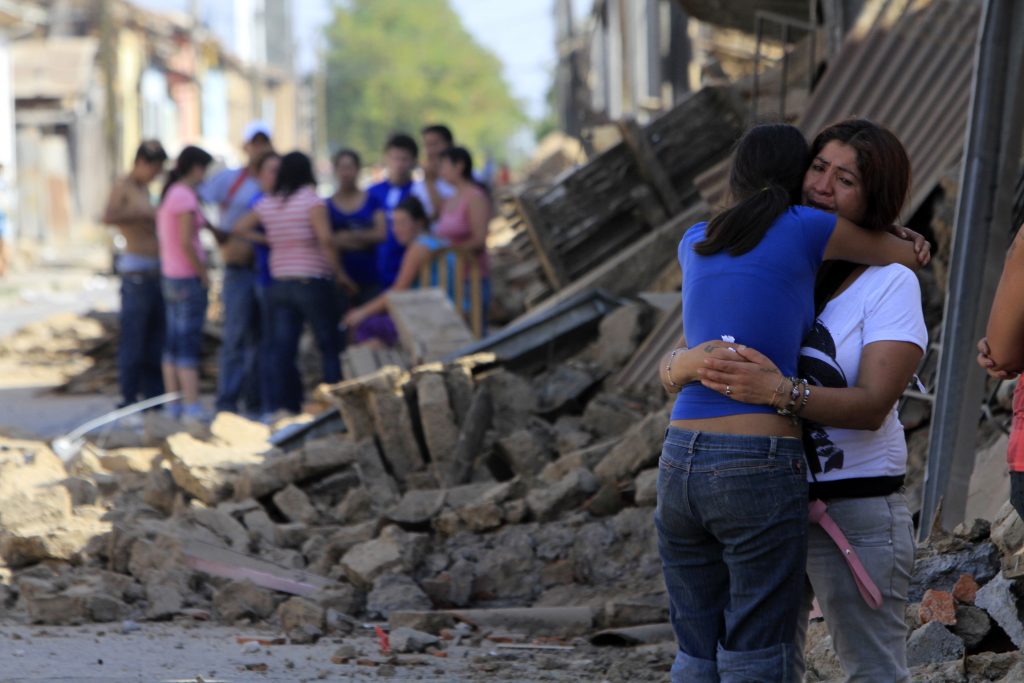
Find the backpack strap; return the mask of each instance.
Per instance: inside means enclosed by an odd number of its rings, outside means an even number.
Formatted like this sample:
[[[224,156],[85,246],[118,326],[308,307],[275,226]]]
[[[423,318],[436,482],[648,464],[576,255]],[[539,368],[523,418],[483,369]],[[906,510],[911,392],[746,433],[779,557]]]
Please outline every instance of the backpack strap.
[[[242,168],[231,185],[224,199],[220,204],[221,210],[226,210],[228,209],[233,198],[248,177],[248,168]]]

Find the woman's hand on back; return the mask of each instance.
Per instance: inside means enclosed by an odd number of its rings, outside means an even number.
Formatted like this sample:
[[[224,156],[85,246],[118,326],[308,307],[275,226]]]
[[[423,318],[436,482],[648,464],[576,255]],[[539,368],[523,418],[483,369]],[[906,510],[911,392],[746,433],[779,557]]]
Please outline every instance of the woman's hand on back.
[[[913,243],[915,252],[921,267],[927,266],[931,259],[931,246],[927,239],[919,233],[904,226],[894,225],[889,227],[889,232],[899,238]]]
[[[705,367],[697,371],[702,385],[717,392],[722,393],[739,402],[758,405],[771,405],[785,379],[777,367],[769,358],[749,347],[734,345],[715,348],[704,361]]]

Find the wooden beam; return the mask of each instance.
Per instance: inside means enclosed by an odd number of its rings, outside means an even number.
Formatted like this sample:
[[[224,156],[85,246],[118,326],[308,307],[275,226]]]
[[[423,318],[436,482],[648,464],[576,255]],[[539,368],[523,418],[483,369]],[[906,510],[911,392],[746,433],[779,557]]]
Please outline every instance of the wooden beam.
[[[638,169],[641,175],[660,200],[668,216],[674,216],[682,210],[683,202],[678,192],[674,188],[667,170],[663,167],[658,158],[646,135],[637,122],[631,118],[619,122],[619,127],[627,147],[635,158]]]
[[[515,197],[516,205],[525,225],[546,277],[554,290],[562,289],[569,281],[567,270],[555,248],[547,226],[533,201],[522,193]]]

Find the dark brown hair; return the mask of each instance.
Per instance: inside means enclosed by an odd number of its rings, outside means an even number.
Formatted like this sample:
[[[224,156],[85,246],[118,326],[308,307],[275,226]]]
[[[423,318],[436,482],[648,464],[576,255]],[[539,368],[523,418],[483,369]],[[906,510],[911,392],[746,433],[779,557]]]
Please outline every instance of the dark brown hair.
[[[726,251],[733,256],[745,254],[756,247],[772,225],[789,206],[799,203],[804,175],[809,157],[806,139],[796,127],[786,124],[763,124],[752,128],[739,140],[732,162],[729,181],[732,204],[714,216],[707,225],[704,239],[693,247],[697,254],[707,256]]]
[[[875,230],[886,230],[895,223],[910,191],[911,179],[911,164],[905,149],[899,139],[889,130],[866,118],[850,118],[830,125],[820,131],[811,144],[811,161],[815,158],[829,142],[837,141],[855,150],[864,203],[864,212],[856,222],[863,227]],[[842,261],[825,262],[819,271],[815,289],[816,310],[819,314],[858,265]]]

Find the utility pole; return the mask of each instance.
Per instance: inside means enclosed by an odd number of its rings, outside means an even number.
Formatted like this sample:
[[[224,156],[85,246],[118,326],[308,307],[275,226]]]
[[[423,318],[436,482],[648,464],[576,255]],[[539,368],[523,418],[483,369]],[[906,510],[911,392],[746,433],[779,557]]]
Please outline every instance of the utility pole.
[[[100,66],[104,82],[104,119],[103,123],[104,145],[109,163],[106,169],[111,182],[117,173],[120,157],[118,134],[118,122],[119,116],[116,93],[117,63],[116,55],[117,49],[117,36],[114,24],[113,5],[118,0],[99,0],[100,50],[99,54]]]
[[[925,539],[941,506],[941,526],[949,530],[965,517],[968,487],[974,464],[977,433],[985,380],[984,372],[975,364],[975,346],[984,329],[1010,234],[1014,183],[1017,177],[1024,113],[1024,36],[1024,5],[1016,0],[985,0],[978,38],[972,93],[944,314],[935,406],[931,420],[929,451],[918,536]]]

